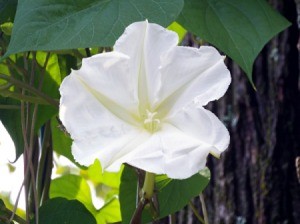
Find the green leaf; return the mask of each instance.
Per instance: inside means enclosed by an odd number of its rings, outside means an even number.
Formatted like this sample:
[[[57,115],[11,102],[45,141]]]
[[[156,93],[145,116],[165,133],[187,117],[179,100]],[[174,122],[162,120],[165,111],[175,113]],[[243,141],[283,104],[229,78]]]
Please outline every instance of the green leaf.
[[[147,19],[151,22],[154,22],[166,26],[176,19],[183,6],[184,0],[166,0],[162,1],[148,0],[85,0],[87,1],[77,0],[73,1],[67,0],[56,0],[54,5],[52,0],[24,0],[19,2],[16,14],[11,41],[5,56],[18,52],[33,50],[55,50],[81,48],[99,46],[112,46],[116,40],[124,30],[124,28],[133,22]]]
[[[125,166],[121,177],[121,181],[119,197],[120,201],[121,209],[122,223],[130,223],[131,218],[134,213],[136,206],[137,199],[136,198],[138,194],[137,189],[137,176],[135,171],[127,166]]]
[[[11,137],[14,143],[16,151],[16,161],[23,152],[23,138],[21,124],[20,126],[21,122],[20,103],[16,100],[10,99],[11,98],[1,97],[0,95],[0,119],[6,129]],[[10,108],[15,107],[15,109],[2,109],[5,107]]]
[[[208,169],[206,168],[198,174],[196,174],[189,178],[184,180],[180,180],[170,179],[164,175],[158,175],[156,178],[156,186],[160,212],[159,218],[162,218],[177,211],[181,209],[188,204],[189,200],[198,195],[202,192],[209,182],[210,178],[210,174]],[[134,170],[128,167],[125,167],[121,178],[120,195],[119,194],[120,199],[122,219],[122,223],[129,223],[132,216],[135,210],[136,206],[137,184],[137,176]],[[143,212],[143,224],[151,221],[150,213],[146,209]]]
[[[167,29],[171,30],[177,33],[177,34],[179,38],[179,43],[181,43],[184,38],[185,37],[187,32],[181,25],[176,22],[173,22],[169,27],[168,25]]]
[[[66,77],[66,76],[70,74],[72,69],[78,69],[77,64],[77,59],[76,57],[69,54],[65,54],[61,55],[58,54],[58,59],[60,70],[61,75],[62,79]],[[63,52],[65,52],[64,50]]]
[[[114,188],[118,189],[120,184],[120,180],[122,172],[122,167],[119,172],[111,172],[103,171],[101,165],[100,161],[97,159],[96,159],[93,164],[88,167],[87,172],[88,179],[92,181],[93,183],[98,184],[103,184],[112,188]]]
[[[0,27],[2,32],[6,35],[10,36],[12,32],[13,24],[12,22],[7,22],[0,25]]]
[[[271,8],[271,6],[264,0],[246,0],[242,1],[238,0],[186,0],[183,10],[177,20],[183,27],[207,41],[218,48],[240,65],[242,69],[246,72],[251,84],[252,82],[252,71],[254,60],[267,42],[278,33],[288,27],[290,24],[287,20]]]
[[[24,147],[22,129],[21,124],[21,120],[20,101],[4,96],[3,98],[1,89],[2,85],[3,87],[7,84],[6,80],[0,78],[0,119],[4,126],[8,132],[14,143],[16,152],[16,160],[18,159],[23,152]],[[7,64],[1,63],[0,66],[0,74],[11,76],[9,68]],[[8,88],[12,90],[12,87]]]
[[[48,59],[47,65],[45,69],[45,71],[40,71],[40,76],[42,72],[43,74],[43,83],[41,91],[45,94],[53,98],[58,100],[60,96],[59,93],[58,88],[62,81],[62,78],[60,73],[60,69],[58,61],[58,58],[56,54],[51,53]],[[47,121],[51,119],[54,115],[58,113],[58,108],[56,108],[51,105],[39,105],[37,119],[35,128],[37,130]],[[36,55],[36,59],[41,68],[44,66],[46,59],[48,53],[44,52],[37,52]],[[36,83],[36,88],[38,88],[38,83]],[[38,80],[40,79],[35,79]]]
[[[115,197],[114,197],[104,205],[95,216],[97,220],[97,224],[103,224],[119,222],[121,220],[120,205],[119,200]]]
[[[205,169],[196,174],[189,178],[184,180],[179,180],[171,179],[164,175],[157,176],[156,180],[156,184],[158,191],[159,202],[160,210],[160,217],[164,217],[177,211],[184,207],[192,198],[200,194],[205,188],[208,184],[210,179],[210,173],[207,167]]]
[[[17,4],[18,1],[16,0],[0,0],[0,24],[7,22],[12,22],[14,21],[14,17],[16,12]]]
[[[96,219],[98,224],[103,224],[120,221],[121,218],[119,200],[115,197],[111,197],[104,205],[101,209],[97,210],[94,206],[91,195],[90,188],[87,182],[83,177],[76,175],[66,175],[52,180],[50,187],[50,198],[62,197],[69,199],[75,199],[79,201],[93,214]]]
[[[95,209],[93,204],[89,185],[88,184],[85,179],[80,176],[76,175],[73,175],[69,174],[55,179],[51,181],[50,190],[49,192],[50,198],[61,197],[66,198],[70,200],[75,199],[83,203],[90,212],[95,212]]]
[[[53,98],[58,99],[59,95],[58,88],[61,82],[61,78],[57,55],[51,53],[49,57],[47,66],[44,72],[43,67],[46,59],[47,53],[43,52],[36,52],[36,58],[38,65],[36,66],[33,74],[35,74],[35,78],[33,86],[35,89],[39,89],[38,84],[39,86],[40,79],[43,75],[43,85],[40,91]],[[13,99],[9,98],[9,93],[8,97],[0,97],[0,119],[8,131],[13,140],[16,147],[16,160],[23,152],[23,139],[21,125],[21,120],[20,101]],[[58,108],[52,106],[44,105],[39,105],[38,108],[36,117],[35,130],[37,133],[41,126],[58,112]],[[0,66],[0,73],[9,76],[13,75],[13,78],[22,82],[23,82],[21,78],[16,71],[12,70],[13,66],[9,68],[7,64],[1,63]],[[23,68],[24,66],[23,55],[11,55],[12,62],[15,66]],[[20,88],[11,87],[8,91],[21,94]],[[0,79],[0,85],[4,85],[8,83],[3,79]],[[14,106],[18,109],[3,109],[6,107],[10,107]],[[32,61],[32,54],[28,59],[29,63],[33,62]],[[29,116],[32,116],[32,108]],[[1,88],[0,90],[0,95],[2,93]],[[5,96],[5,91],[3,94]]]
[[[90,224],[96,224],[96,221],[92,214],[86,209],[84,205],[77,200],[68,200],[64,198],[54,198],[45,202],[43,206],[39,209],[39,222],[45,224],[83,224],[81,223]],[[31,223],[34,223],[34,219],[33,219]]]
[[[71,141],[71,139],[66,132],[63,131],[63,128],[62,124],[59,124],[57,118],[55,118],[55,117],[51,119],[51,123],[52,141],[54,151],[61,155],[65,156],[67,158],[71,161],[76,164],[73,156],[71,152],[72,139]]]

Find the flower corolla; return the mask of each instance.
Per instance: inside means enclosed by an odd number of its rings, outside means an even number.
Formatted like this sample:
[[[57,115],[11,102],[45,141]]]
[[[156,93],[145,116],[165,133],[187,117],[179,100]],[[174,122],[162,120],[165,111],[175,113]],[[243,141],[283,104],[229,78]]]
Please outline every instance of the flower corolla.
[[[83,59],[81,69],[72,71],[64,80],[60,88],[61,97],[59,114],[61,120],[73,139],[72,153],[76,161],[87,166],[93,163],[95,159],[99,159],[103,168],[109,171],[118,171],[123,163],[157,174],[165,174],[171,178],[180,179],[188,178],[205,167],[207,157],[209,153],[218,155],[228,147],[229,141],[229,134],[226,128],[215,115],[203,107],[209,102],[220,98],[226,91],[231,81],[231,76],[224,63],[224,59],[215,48],[208,46],[203,46],[196,48],[177,46],[178,42],[177,34],[158,25],[144,21],[131,24],[116,42],[113,51],[95,55],[89,58]]]

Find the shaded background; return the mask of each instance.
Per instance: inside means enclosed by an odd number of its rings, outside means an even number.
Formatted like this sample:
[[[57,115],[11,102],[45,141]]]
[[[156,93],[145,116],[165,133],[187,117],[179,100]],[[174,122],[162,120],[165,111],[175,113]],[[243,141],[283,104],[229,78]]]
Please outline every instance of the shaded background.
[[[222,99],[208,105],[227,126],[231,134],[231,141],[229,149],[222,155],[220,160],[210,157],[208,163],[212,176],[211,181],[204,193],[210,223],[239,224],[257,223],[261,224],[266,223],[300,223],[300,183],[297,178],[295,162],[297,156],[300,156],[300,91],[299,68],[299,53],[300,45],[298,41],[299,33],[297,23],[297,6],[297,0],[274,0],[269,2],[284,16],[293,24],[289,28],[270,41],[261,52],[254,65],[254,81],[257,91],[254,90],[246,76],[237,65],[227,59],[227,64],[230,68],[233,80],[229,90]],[[177,213],[177,223],[199,223],[195,217],[190,207],[186,207],[185,209]],[[195,198],[194,203],[201,213],[201,207],[199,198]]]

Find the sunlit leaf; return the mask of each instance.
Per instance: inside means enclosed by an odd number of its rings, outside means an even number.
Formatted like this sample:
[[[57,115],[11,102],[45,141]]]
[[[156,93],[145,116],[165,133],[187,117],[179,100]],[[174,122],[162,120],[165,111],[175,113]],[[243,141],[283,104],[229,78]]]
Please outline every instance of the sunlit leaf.
[[[177,33],[179,37],[179,43],[181,43],[185,36],[187,32],[188,31],[181,26],[181,25],[176,22],[173,22],[169,27],[168,25],[167,29],[171,30]]]
[[[242,69],[246,72],[250,81],[252,82],[252,71],[253,63],[258,54],[267,42],[278,33],[290,25],[288,21],[274,10],[271,7],[265,0],[246,0],[242,1],[238,0],[186,0],[183,10],[177,20],[182,26],[206,41],[214,45],[240,65]]]
[[[19,1],[11,40],[6,55],[7,56],[13,53],[31,50],[52,50],[82,48],[97,46],[112,46],[116,40],[124,30],[124,28],[133,22],[147,19],[151,22],[154,22],[166,26],[176,19],[183,6],[183,0],[166,0],[162,1],[146,0],[115,0],[111,1],[101,0],[88,0],[84,1],[78,0],[73,1],[65,0],[57,0],[54,5],[52,0],[24,0]]]
[[[96,215],[97,223],[99,224],[103,224],[119,222],[121,220],[120,205],[119,200],[115,197],[114,197],[104,205],[99,211]]]
[[[103,224],[120,221],[121,218],[119,200],[115,197],[110,198],[104,205],[103,207],[98,210],[95,208],[92,200],[90,187],[87,182],[83,177],[76,175],[66,175],[52,180],[50,188],[50,198],[62,197],[69,199],[75,199],[79,201],[93,214],[96,219],[98,224]]]
[[[40,81],[41,76],[43,78],[42,83],[43,82],[42,86],[41,91],[42,92],[52,98],[58,100],[60,96],[58,90],[59,86],[61,83],[62,79],[58,62],[58,58],[56,54],[51,53],[49,56],[45,70],[43,72],[43,67],[45,64],[48,53],[44,52],[37,52],[36,55],[36,59],[41,68],[39,73],[40,77],[36,77],[36,81]],[[36,130],[38,130],[44,123],[50,119],[56,114],[58,113],[58,109],[51,105],[39,105],[36,126]],[[36,88],[39,88],[39,84],[37,82],[36,84]]]
[[[93,213],[95,210],[92,200],[90,189],[89,185],[88,184],[85,179],[80,176],[76,175],[70,175],[65,175],[61,177],[55,179],[51,181],[50,190],[49,195],[50,193],[50,198],[61,197],[66,198],[70,200],[72,199],[76,199],[85,205],[88,210]]]
[[[120,184],[121,174],[122,174],[122,170],[121,168],[119,172],[104,172],[103,175],[103,181],[102,179],[103,184],[104,184],[111,187],[115,188],[119,188]]]
[[[12,32],[13,24],[14,23],[8,22],[1,24],[0,27],[2,32],[6,35],[10,36]]]
[[[103,177],[102,168],[100,163],[99,160],[96,159],[92,165],[90,165],[86,171],[89,179],[94,183],[97,184],[101,184],[103,179]]]
[[[89,179],[96,184],[103,184],[110,187],[115,188],[119,188],[122,170],[121,168],[119,172],[111,172],[103,171],[101,165],[101,164],[97,158],[92,165],[90,165],[86,171],[86,175],[88,175],[88,179]]]

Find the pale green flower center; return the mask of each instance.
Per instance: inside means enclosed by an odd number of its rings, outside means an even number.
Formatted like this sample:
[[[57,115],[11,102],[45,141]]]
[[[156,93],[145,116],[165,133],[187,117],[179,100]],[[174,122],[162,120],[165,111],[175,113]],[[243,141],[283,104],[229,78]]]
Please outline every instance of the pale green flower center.
[[[146,112],[144,122],[144,128],[148,131],[152,133],[158,130],[160,126],[160,121],[157,117],[157,112],[152,112],[148,110],[146,110]]]

